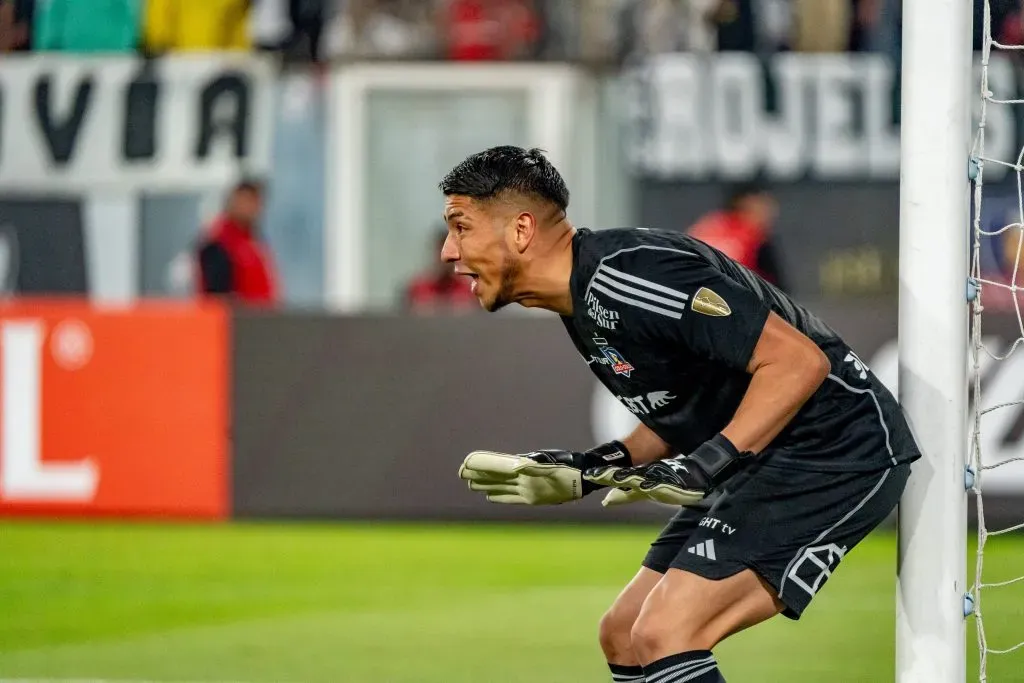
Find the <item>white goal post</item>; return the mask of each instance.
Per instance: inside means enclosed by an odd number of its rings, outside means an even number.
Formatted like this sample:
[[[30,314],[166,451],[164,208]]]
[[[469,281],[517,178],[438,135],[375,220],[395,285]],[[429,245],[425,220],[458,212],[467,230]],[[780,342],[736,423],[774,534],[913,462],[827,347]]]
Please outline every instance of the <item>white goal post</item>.
[[[899,509],[896,656],[896,683],[963,683],[966,679],[966,627],[965,623],[967,506],[965,467],[967,409],[969,192],[970,118],[972,50],[972,0],[903,0],[902,97],[900,189],[899,398],[925,455],[916,464]]]

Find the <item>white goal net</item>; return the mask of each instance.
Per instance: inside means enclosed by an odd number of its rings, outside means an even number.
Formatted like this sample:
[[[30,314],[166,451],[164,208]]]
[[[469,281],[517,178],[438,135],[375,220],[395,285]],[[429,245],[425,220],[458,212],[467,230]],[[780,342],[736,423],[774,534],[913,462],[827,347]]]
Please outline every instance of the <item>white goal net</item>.
[[[1024,454],[1001,447],[1012,433],[1020,429],[1020,411],[1024,404],[1024,366],[1016,368],[1024,359],[1024,321],[1021,310],[1024,297],[1022,258],[1024,251],[1024,191],[1021,178],[1024,171],[1024,147],[1016,150],[1011,158],[986,151],[986,125],[1000,108],[1024,107],[1024,99],[1015,99],[1016,93],[1001,93],[990,76],[993,63],[1004,58],[1018,63],[1024,56],[1024,45],[1004,44],[994,40],[990,2],[985,0],[980,71],[981,95],[970,168],[974,183],[971,263],[967,297],[971,298],[971,394],[967,483],[977,504],[977,546],[973,580],[965,608],[974,612],[979,657],[978,680],[987,681],[993,657],[1008,655],[1024,647],[1024,621],[1019,610],[1010,610],[1018,617],[1015,629],[1000,628],[998,640],[986,631],[985,606],[1019,598],[1020,594],[1008,587],[1023,581],[1024,561],[1000,562],[997,570],[990,570],[985,566],[986,548],[995,548],[998,537],[1024,529],[1024,521],[991,528],[986,513],[985,504],[1002,481],[1019,479]],[[1012,384],[997,389],[995,377],[1011,377]],[[1006,176],[1006,180],[985,184],[986,168],[991,176]],[[995,366],[1013,363],[1017,371],[1000,373]],[[1024,671],[1024,660],[1005,670]],[[1016,569],[1007,575],[1007,567]]]

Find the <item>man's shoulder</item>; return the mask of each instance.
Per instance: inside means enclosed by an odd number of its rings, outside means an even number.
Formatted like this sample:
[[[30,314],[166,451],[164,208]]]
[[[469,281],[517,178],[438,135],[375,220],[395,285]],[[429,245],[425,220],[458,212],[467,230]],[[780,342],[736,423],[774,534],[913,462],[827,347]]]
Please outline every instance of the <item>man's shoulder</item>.
[[[592,244],[585,245],[581,251],[580,266],[589,281],[596,277],[615,277],[621,280],[635,282],[638,278],[665,285],[682,280],[686,281],[707,273],[708,268],[715,269],[715,262],[706,245],[687,235],[679,233],[638,228],[607,229],[588,236]]]
[[[709,267],[697,241],[680,233],[634,229],[612,229],[585,234],[577,277],[577,291],[587,307],[600,313],[604,309],[616,317],[661,315],[680,320],[691,295],[685,289]]]
[[[596,231],[586,231],[583,237],[581,255],[584,259],[595,266],[603,263],[608,264],[644,265],[670,260],[682,259],[693,262],[703,261],[705,246],[693,237],[681,233],[642,228],[610,228]]]

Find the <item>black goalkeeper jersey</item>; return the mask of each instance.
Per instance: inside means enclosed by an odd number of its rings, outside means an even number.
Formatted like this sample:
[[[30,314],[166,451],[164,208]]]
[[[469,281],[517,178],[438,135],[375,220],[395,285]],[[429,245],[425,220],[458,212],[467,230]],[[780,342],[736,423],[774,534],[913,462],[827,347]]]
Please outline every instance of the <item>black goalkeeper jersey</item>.
[[[873,470],[916,459],[919,452],[901,410],[893,396],[829,326],[760,277],[704,243],[686,235],[642,229],[578,230],[573,240],[573,267],[570,283],[574,314],[561,319],[582,357],[604,386],[643,423],[680,453],[687,453],[722,430],[731,420],[749,384],[747,366],[769,313],[774,312],[814,341],[832,362],[830,375],[765,451],[767,464],[821,471]]]

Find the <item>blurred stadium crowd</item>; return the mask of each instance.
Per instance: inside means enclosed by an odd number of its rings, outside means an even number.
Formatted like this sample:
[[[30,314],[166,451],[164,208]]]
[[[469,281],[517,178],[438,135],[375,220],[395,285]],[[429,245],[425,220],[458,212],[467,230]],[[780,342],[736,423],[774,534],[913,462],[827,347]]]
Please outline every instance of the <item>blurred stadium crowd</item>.
[[[3,0],[0,4],[0,46],[5,50],[35,50],[81,52],[141,52],[152,55],[185,50],[273,50],[298,60],[323,61],[346,59],[554,60],[567,59],[611,63],[655,53],[680,51],[821,52],[864,51],[891,52],[898,42],[900,3],[896,0],[104,0],[95,3],[76,0]],[[1020,1],[998,0],[997,26],[1005,23],[1008,31],[1020,31]]]
[[[95,3],[72,0],[1,0],[0,5],[0,51],[139,52],[152,56],[175,51],[254,50],[278,51],[292,59],[319,62],[343,59],[576,60],[611,63],[651,54],[677,51],[820,52],[879,52],[898,54],[901,7],[899,0],[103,0]],[[993,0],[993,33],[1001,42],[1016,43],[1024,33],[1021,0]],[[980,41],[981,0],[976,3],[975,40]]]

